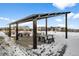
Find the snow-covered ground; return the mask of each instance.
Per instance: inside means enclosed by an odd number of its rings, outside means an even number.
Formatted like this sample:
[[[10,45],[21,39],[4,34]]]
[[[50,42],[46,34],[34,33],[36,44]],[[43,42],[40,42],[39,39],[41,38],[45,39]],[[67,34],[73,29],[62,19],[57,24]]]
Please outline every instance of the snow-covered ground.
[[[60,42],[61,39],[62,43],[63,42],[66,42],[67,46],[67,49],[64,55],[65,56],[79,56],[79,32],[68,32],[68,39],[65,39],[65,33],[63,32],[58,32],[55,34],[57,41],[55,42]],[[60,39],[59,41],[58,38]],[[63,41],[63,40],[64,40],[65,41]]]
[[[68,47],[65,54],[63,55],[68,56],[79,56],[79,33],[69,33],[69,38],[66,40],[67,42]]]
[[[4,56],[2,55],[13,56],[61,56],[59,55],[63,56],[61,55],[68,56],[76,56],[74,55],[79,56],[79,45],[78,47],[79,43],[79,35],[78,37],[79,33],[76,33],[72,32],[74,33],[70,32],[68,34],[68,39],[65,39],[65,33],[63,32],[55,32],[57,33],[53,32],[48,32],[48,34],[53,34],[54,35],[55,43],[53,42],[50,44],[46,44],[38,45],[38,48],[36,49],[31,49],[26,47],[22,47],[22,46],[16,44],[14,40],[11,38],[10,38],[2,32],[0,32],[0,36],[4,37],[4,41],[0,46],[0,55]]]

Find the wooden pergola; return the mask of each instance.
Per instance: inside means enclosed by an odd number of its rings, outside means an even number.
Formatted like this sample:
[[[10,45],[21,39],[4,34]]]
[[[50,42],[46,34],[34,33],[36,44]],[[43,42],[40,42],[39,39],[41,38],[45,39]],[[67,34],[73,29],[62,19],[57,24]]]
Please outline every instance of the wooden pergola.
[[[65,15],[65,38],[67,39],[68,38],[67,29],[67,14],[71,12],[57,12],[55,13],[51,13],[37,14],[33,14],[29,16],[14,22],[10,23],[9,26],[9,37],[11,37],[11,25],[16,24],[16,40],[18,40],[18,24],[26,22],[33,21],[33,49],[37,49],[37,20],[44,19],[46,19],[46,36],[47,34],[47,18],[58,16],[63,15]]]

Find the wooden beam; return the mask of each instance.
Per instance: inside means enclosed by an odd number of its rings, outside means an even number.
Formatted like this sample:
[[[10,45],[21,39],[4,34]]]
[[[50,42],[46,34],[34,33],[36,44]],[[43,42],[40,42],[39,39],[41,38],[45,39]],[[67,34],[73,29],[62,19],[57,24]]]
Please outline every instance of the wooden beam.
[[[50,18],[48,17],[53,17],[59,15],[65,15],[63,14],[67,13],[67,14],[71,12],[56,12],[58,13],[48,13],[38,14],[34,14],[24,18],[14,22],[10,23],[11,24],[21,23],[26,22],[32,21],[33,17],[34,19],[38,18],[39,14],[40,15],[39,19],[45,19],[46,17]]]
[[[67,27],[68,29],[67,22],[67,13],[65,13],[65,37],[67,40],[68,36],[68,32]]]
[[[33,22],[33,49],[37,49],[37,19],[34,19]]]
[[[16,40],[18,40],[18,23],[16,23]]]
[[[45,23],[46,29],[46,36],[47,34],[47,17],[46,20],[46,25]]]
[[[9,25],[9,37],[11,37],[11,25]]]

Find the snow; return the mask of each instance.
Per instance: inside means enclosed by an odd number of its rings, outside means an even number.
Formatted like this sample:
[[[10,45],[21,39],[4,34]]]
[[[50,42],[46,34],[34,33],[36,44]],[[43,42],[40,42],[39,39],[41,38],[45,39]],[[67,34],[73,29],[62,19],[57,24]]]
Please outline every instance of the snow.
[[[65,52],[64,56],[79,56],[79,33],[72,33],[70,34],[69,32],[69,39],[67,39],[68,48],[67,49],[66,54]]]
[[[62,55],[67,56],[78,56],[79,55],[78,51],[79,53],[79,45],[78,47],[79,43],[79,35],[78,37],[79,33],[72,32],[74,33],[70,32],[68,34],[68,39],[65,39],[65,33],[63,32],[55,32],[57,33],[53,32],[49,31],[51,32],[48,32],[48,34],[53,34],[54,36],[55,42],[53,42],[50,44],[46,44],[38,45],[38,48],[36,49],[29,48],[21,46],[15,43],[15,41],[11,38],[10,38],[6,35],[4,34],[6,33],[0,32],[0,36],[4,37],[4,41],[0,46],[0,56],[64,56]]]
[[[10,38],[2,32],[0,32],[0,36],[4,37],[4,41],[0,46],[0,55],[1,55],[5,56],[3,55],[14,56],[21,56],[25,54],[20,50],[18,45],[15,44],[14,40]]]

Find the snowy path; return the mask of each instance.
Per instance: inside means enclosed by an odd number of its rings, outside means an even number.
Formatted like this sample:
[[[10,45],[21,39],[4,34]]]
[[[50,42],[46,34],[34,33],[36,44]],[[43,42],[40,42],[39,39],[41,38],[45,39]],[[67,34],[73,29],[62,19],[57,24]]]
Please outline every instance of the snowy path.
[[[68,39],[65,39],[65,33],[63,31],[62,33],[60,32],[56,33],[55,32],[56,40],[57,43],[61,41],[66,43],[67,45],[67,49],[64,55],[65,56],[79,56],[79,33],[76,33],[72,32],[74,33],[69,32],[68,35]]]
[[[65,41],[67,41],[68,47],[66,53],[65,52],[64,56],[79,56],[79,33],[69,33],[69,38]]]
[[[70,39],[68,41],[68,48],[65,55],[68,56],[79,56],[79,40],[77,39],[74,40]]]

